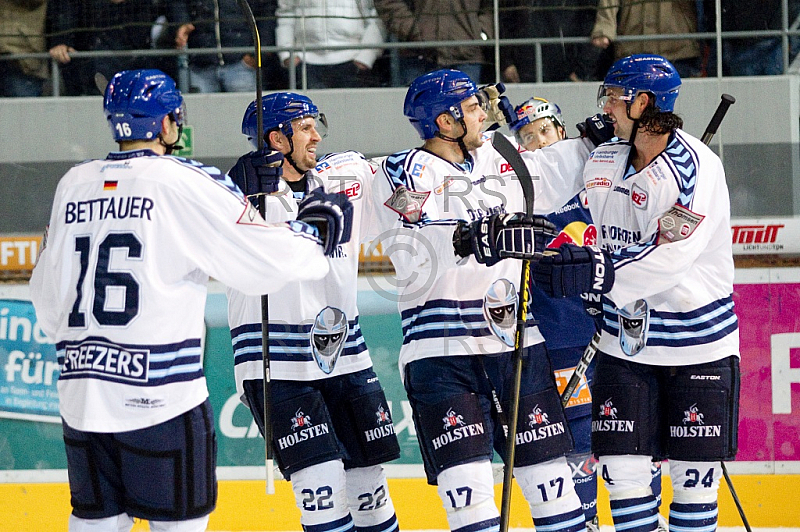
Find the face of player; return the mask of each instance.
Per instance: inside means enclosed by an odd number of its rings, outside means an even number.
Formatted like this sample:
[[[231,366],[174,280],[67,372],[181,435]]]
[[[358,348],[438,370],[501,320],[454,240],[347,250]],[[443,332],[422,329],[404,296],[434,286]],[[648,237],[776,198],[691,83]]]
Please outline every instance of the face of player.
[[[467,131],[463,141],[467,149],[471,150],[479,148],[483,143],[482,135],[483,123],[486,119],[487,115],[476,96],[472,96],[461,103],[462,111]]]
[[[607,115],[610,120],[614,125],[615,135],[622,139],[630,139],[633,131],[633,120],[628,117],[628,103],[620,98],[623,96],[623,89],[616,87],[610,87],[606,89],[606,94],[605,102],[602,107],[603,113]],[[631,116],[636,116],[632,110]]]
[[[317,129],[317,124],[315,118],[309,116],[307,117],[299,118],[292,121],[292,134],[293,149],[292,158],[300,169],[304,171],[310,170],[316,166],[316,157],[317,145],[323,139]]]
[[[559,140],[564,139],[563,130],[549,117],[543,117],[523,126],[518,133],[518,139],[524,148],[531,151],[548,146]]]

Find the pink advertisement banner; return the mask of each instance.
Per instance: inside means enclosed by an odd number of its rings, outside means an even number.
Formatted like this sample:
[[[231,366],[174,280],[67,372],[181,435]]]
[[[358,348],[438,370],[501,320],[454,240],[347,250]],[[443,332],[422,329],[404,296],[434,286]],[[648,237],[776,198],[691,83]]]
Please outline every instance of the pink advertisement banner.
[[[740,345],[742,377],[739,428],[739,452],[736,461],[800,461],[800,276],[796,271],[775,269],[763,270],[737,270],[734,299],[740,324]]]

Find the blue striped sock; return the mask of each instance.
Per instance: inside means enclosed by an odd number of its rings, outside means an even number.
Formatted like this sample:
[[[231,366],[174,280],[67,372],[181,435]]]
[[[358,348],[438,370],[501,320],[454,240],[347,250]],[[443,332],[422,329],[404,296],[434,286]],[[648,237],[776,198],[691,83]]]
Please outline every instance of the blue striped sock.
[[[467,525],[452,531],[455,532],[499,532],[499,525],[500,521],[499,517]]]
[[[581,507],[565,513],[544,517],[536,517],[533,519],[536,532],[581,532],[585,527],[585,516]]]
[[[377,525],[369,526],[355,526],[355,530],[358,532],[395,532],[399,529],[396,514],[393,514],[390,518],[383,522]]]
[[[302,525],[304,532],[354,532],[355,528],[352,518],[349,514],[344,517],[330,522],[313,525]]]
[[[610,502],[613,521],[617,532],[652,532],[657,529],[658,517],[657,518],[658,507],[655,496],[651,495],[645,497],[630,499],[611,500]]]
[[[718,510],[717,502],[698,504],[685,504],[672,502],[670,506],[669,523],[670,532],[712,532],[717,529]]]

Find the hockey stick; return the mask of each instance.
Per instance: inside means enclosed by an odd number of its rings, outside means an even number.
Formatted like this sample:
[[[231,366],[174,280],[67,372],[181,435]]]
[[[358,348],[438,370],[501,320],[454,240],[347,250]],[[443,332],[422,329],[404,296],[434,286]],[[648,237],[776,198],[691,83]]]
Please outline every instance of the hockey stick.
[[[729,107],[735,103],[735,98],[728,94],[722,94],[721,101],[718,106],[701,139],[704,144],[708,145],[715,134]],[[747,519],[740,501],[736,492],[724,461],[720,461],[722,472],[739,514],[747,532],[752,532],[750,525]]]
[[[581,379],[585,374],[598,349],[601,336],[601,332],[595,332],[589,343],[585,349],[574,370],[567,384],[560,397],[562,406],[565,407]]]
[[[264,397],[263,402],[263,415],[265,450],[266,484],[266,494],[275,494],[272,444],[271,411],[271,385],[269,335],[269,310],[268,295],[261,295],[262,352]],[[255,18],[251,8],[246,0],[236,0],[250,27],[254,39],[256,68],[256,113],[258,137],[257,144],[259,152],[265,147],[265,140],[263,134],[263,108],[262,103],[263,88],[261,72],[261,47],[260,38]],[[266,200],[264,195],[259,195],[258,204],[258,209],[263,218],[266,213]]]
[[[510,394],[511,403],[509,411],[506,439],[505,467],[504,471],[499,532],[507,532],[509,523],[511,493],[515,452],[516,427],[518,418],[523,357],[525,325],[528,308],[528,285],[530,278],[530,260],[523,260],[520,285],[520,303],[518,308],[513,357],[513,379]],[[534,201],[534,191],[532,177],[518,151],[503,134],[495,132],[492,139],[492,144],[495,149],[510,165],[516,174],[522,188],[526,214],[533,215]]]

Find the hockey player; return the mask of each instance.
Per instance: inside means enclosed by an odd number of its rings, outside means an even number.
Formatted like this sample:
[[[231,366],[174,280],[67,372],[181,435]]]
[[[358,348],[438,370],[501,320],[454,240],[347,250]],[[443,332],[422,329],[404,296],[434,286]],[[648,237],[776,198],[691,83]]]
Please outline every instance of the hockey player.
[[[40,328],[55,342],[61,370],[58,387],[73,511],[69,519],[70,532],[131,530],[134,518],[149,519],[151,531],[203,532],[217,499],[215,430],[202,365],[203,312],[209,275],[251,294],[273,291],[293,281],[318,279],[329,273],[318,233],[333,239],[348,222],[347,202],[318,196],[315,213],[325,212],[332,225],[317,220],[314,227],[300,222],[267,225],[227,176],[215,168],[168,155],[179,139],[184,115],[182,97],[173,80],[156,69],[117,72],[105,90],[104,112],[119,150],[100,160],[87,161],[74,166],[58,184],[46,239],[29,284]],[[308,218],[303,204],[299,219]]]
[[[533,284],[530,308],[545,339],[550,358],[555,370],[557,382],[567,384],[595,330],[594,319],[584,311],[584,303],[579,297],[565,298],[550,298]],[[582,504],[588,527],[597,528],[597,493],[596,460],[591,452],[591,388],[595,364],[593,359],[579,385],[564,407],[576,448],[567,458],[573,473],[573,480]],[[516,120],[508,126],[522,147],[530,151],[545,147],[566,138],[566,128],[559,105],[541,98],[533,97],[515,108]],[[597,244],[597,228],[592,222],[584,189],[566,204],[547,216],[561,233],[548,244],[548,248],[556,249],[566,242],[580,246]],[[656,461],[652,468],[653,478],[651,485],[660,505],[661,483],[661,463]]]
[[[566,298],[550,298],[534,285],[531,289],[530,309],[544,338],[557,381],[566,384],[595,332],[594,322],[586,312],[580,297]],[[596,525],[597,503],[596,461],[591,453],[591,389],[589,385],[593,381],[594,366],[593,362],[565,407],[565,413],[574,442],[574,451],[567,456],[576,492],[580,498],[588,526]],[[545,99],[533,97],[515,108],[515,120],[509,126],[519,144],[526,150],[535,151],[566,138],[566,129],[559,106]],[[580,246],[596,244],[597,231],[591,220],[586,202],[586,191],[582,191],[549,215],[549,219],[560,233],[548,244],[548,248],[557,248],[566,241]]]
[[[681,81],[674,67],[663,56],[635,55],[618,60],[607,73],[597,100],[613,124],[618,141],[602,145],[592,153],[584,171],[588,200],[602,250],[563,245],[556,254],[539,262],[533,274],[538,287],[559,297],[589,291],[601,256],[606,270],[613,264],[616,282],[603,300],[603,322],[593,389],[592,447],[609,494],[616,530],[630,532],[650,532],[657,528],[657,505],[650,486],[650,461],[668,457],[674,494],[670,509],[670,529],[686,531],[715,530],[717,519],[717,493],[722,472],[720,462],[736,455],[739,383],[738,326],[732,300],[733,266],[730,232],[729,197],[721,161],[707,146],[681,129],[682,120],[673,112]]]
[[[264,190],[243,185],[250,193],[273,192],[267,199],[267,221],[293,220],[297,214],[297,202],[314,191],[340,192],[353,199],[354,219],[351,241],[332,250],[330,273],[318,281],[291,283],[269,297],[272,444],[282,475],[291,481],[301,515],[302,529],[315,532],[342,532],[346,531],[391,532],[398,526],[382,463],[399,458],[399,447],[385,394],[376,375],[360,328],[356,300],[360,242],[367,236],[372,209],[369,201],[375,169],[360,153],[353,151],[331,154],[316,161],[317,147],[328,127],[324,116],[307,96],[284,91],[263,97],[263,132],[257,131],[256,102],[251,103],[244,114],[242,129],[254,145],[262,134],[267,146],[284,154],[283,177]],[[235,372],[238,392],[264,433],[261,300],[231,289],[229,296],[229,320],[235,357]],[[263,180],[252,174],[247,183],[258,183]]]
[[[504,121],[498,110],[511,104],[499,97],[499,87],[477,88],[469,77],[457,70],[440,70],[417,77],[406,93],[404,112],[423,140],[423,146],[389,155],[376,178],[374,199],[383,232],[384,249],[396,249],[390,256],[397,272],[404,339],[399,358],[400,371],[411,404],[428,483],[437,484],[451,530],[470,532],[496,529],[500,520],[494,498],[491,460],[494,449],[504,455],[503,419],[509,402],[521,261],[508,258],[537,260],[555,232],[545,218],[523,213],[523,193],[513,170],[481,132],[490,110],[493,121]],[[524,342],[524,364],[514,473],[530,506],[535,525],[542,530],[581,532],[585,520],[565,457],[573,446],[541,335],[532,321],[527,321]],[[543,176],[534,182],[537,209],[550,213],[576,193],[559,195],[557,189],[576,185],[591,147],[610,137],[601,134],[612,129],[599,120],[593,122],[590,132],[596,142],[585,139],[566,140],[552,147],[521,154],[532,175]],[[496,395],[504,405],[499,413],[492,399]]]

